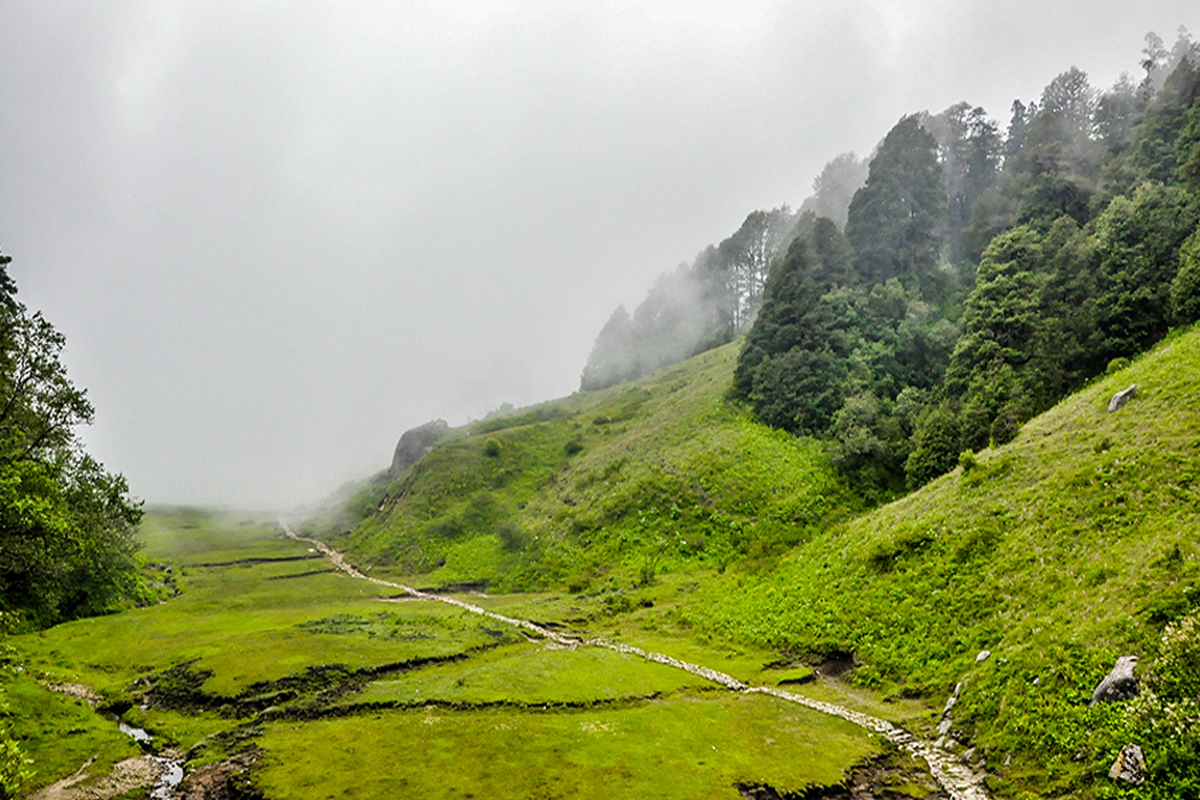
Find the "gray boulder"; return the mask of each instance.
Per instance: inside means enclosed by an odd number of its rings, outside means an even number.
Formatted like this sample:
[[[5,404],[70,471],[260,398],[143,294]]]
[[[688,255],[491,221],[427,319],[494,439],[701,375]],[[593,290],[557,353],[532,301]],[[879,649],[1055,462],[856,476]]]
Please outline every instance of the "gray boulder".
[[[1089,707],[1094,705],[1098,702],[1116,702],[1130,699],[1138,694],[1138,681],[1134,673],[1134,668],[1138,661],[1138,657],[1133,655],[1126,655],[1118,658],[1112,670],[1100,683],[1094,691]]]
[[[401,437],[396,447],[390,471],[392,478],[397,477],[434,449],[439,441],[449,430],[449,426],[444,420],[438,419],[406,431]]]
[[[1134,384],[1113,395],[1109,402],[1107,409],[1109,413],[1113,413],[1117,411],[1130,401],[1135,396],[1138,385]]]
[[[1142,750],[1137,744],[1127,744],[1122,749],[1110,770],[1110,779],[1135,785],[1139,785],[1145,782],[1147,775],[1146,766]]]

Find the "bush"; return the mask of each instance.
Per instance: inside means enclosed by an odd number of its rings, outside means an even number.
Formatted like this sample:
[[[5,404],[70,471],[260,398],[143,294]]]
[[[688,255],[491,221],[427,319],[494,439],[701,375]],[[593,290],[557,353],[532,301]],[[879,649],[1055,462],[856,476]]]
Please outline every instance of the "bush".
[[[962,451],[958,421],[954,412],[948,404],[939,404],[922,415],[912,438],[913,447],[904,467],[910,488],[916,488],[952,469],[955,463],[956,454]]]
[[[1106,374],[1110,375],[1129,367],[1131,363],[1130,359],[1125,357],[1118,357],[1111,360],[1108,364],[1106,370]]]
[[[1021,424],[1032,415],[1029,411],[1027,404],[1010,402],[1004,405],[991,423],[989,434],[990,446],[994,447],[1005,444],[1013,440],[1019,432]]]
[[[9,798],[14,797],[21,786],[35,774],[27,768],[28,764],[32,763],[30,759],[26,758],[18,743],[8,738],[6,729],[0,728],[0,798]]]
[[[494,438],[490,438],[486,441],[483,452],[485,456],[491,458],[499,458],[501,451],[501,446],[499,441]]]
[[[1151,775],[1143,788],[1143,796],[1158,798],[1194,797],[1200,795],[1200,763],[1195,756],[1200,750],[1200,615],[1194,613],[1166,627],[1162,636],[1159,653],[1151,665],[1145,689],[1127,708],[1127,736],[1143,746]]]
[[[507,552],[518,552],[526,550],[531,542],[531,535],[513,521],[505,520],[496,525],[494,530],[500,542],[502,549]]]
[[[4,718],[9,715],[9,707],[0,688],[0,798],[6,799],[15,796],[20,787],[35,774],[26,767],[33,762],[26,757],[19,744],[9,737],[9,732]],[[17,614],[0,611],[0,640],[19,626],[19,618]],[[0,644],[0,654],[7,658],[8,654],[5,650],[12,650],[6,645]]]

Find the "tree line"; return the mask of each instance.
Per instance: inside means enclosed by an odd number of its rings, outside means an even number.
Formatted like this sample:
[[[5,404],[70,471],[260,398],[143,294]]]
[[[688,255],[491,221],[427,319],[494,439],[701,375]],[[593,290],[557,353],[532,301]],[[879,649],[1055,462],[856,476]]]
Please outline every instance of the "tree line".
[[[632,317],[619,308],[598,338],[582,380],[584,390],[622,382],[744,334],[732,392],[769,425],[827,439],[836,462],[866,488],[884,495],[921,484],[957,465],[961,452],[1011,440],[1020,425],[1119,360],[1146,349],[1171,329],[1200,316],[1200,48],[1183,28],[1170,50],[1154,33],[1147,36],[1138,83],[1126,76],[1104,92],[1093,89],[1085,72],[1073,67],[1053,79],[1034,102],[1014,102],[1006,131],[981,108],[961,102],[936,115],[918,113],[900,119],[866,162],[847,153],[828,163],[799,211],[754,212],[734,235],[659,281]]]

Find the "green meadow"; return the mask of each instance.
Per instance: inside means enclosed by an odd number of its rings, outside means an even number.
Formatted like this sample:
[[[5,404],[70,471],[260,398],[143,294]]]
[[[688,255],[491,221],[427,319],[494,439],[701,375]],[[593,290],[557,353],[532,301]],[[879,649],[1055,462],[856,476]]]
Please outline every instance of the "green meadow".
[[[94,756],[93,776],[139,751],[102,712],[116,714],[153,734],[155,747],[184,751],[189,770],[250,750],[260,754],[248,780],[263,797],[489,796],[738,797],[737,785],[768,785],[786,793],[842,781],[850,770],[887,751],[879,739],[848,723],[773,698],[739,695],[677,669],[586,644],[570,648],[441,603],[400,598],[395,591],[334,571],[305,544],[284,538],[277,522],[178,508],[149,512],[143,527],[147,568],[172,579],[174,595],[157,605],[72,623],[13,638],[6,688],[13,714],[13,731],[34,761],[35,777],[27,791],[70,774]],[[545,623],[643,645],[768,684],[805,671],[782,669],[769,649],[709,643],[653,621],[691,588],[669,578],[645,589],[647,602],[623,615],[606,614],[603,597],[552,593],[469,597],[505,614],[526,614]],[[47,685],[86,685],[99,696],[98,707],[48,689]],[[923,710],[895,706],[896,715],[914,718]]]

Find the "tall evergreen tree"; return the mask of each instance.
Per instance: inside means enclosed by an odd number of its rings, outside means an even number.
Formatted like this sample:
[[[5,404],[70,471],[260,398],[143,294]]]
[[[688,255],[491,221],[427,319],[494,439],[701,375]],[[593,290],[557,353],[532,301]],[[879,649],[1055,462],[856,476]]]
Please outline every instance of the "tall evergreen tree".
[[[856,191],[862,187],[867,177],[869,165],[867,161],[858,159],[854,152],[847,152],[839,155],[827,163],[813,183],[814,194],[803,202],[800,208],[801,212],[811,211],[816,217],[829,217],[839,228],[845,225],[849,206]]]
[[[1187,164],[1193,147],[1200,139],[1200,131],[1190,126],[1200,114],[1200,110],[1192,111],[1200,102],[1200,67],[1189,58],[1184,57],[1166,79],[1165,83],[1149,104],[1135,132],[1135,138],[1129,157],[1140,178],[1161,183],[1172,183],[1180,180],[1179,170]],[[1180,137],[1187,130],[1188,136]]]
[[[945,213],[946,199],[935,138],[921,126],[918,116],[907,116],[900,120],[888,133],[871,162],[866,184],[856,192],[849,209],[845,234],[855,253],[855,269],[859,281],[867,283],[880,282],[895,278],[923,281],[931,277],[937,262],[939,245],[935,232]]]
[[[1098,326],[1102,337],[1101,354],[1104,359],[1132,355],[1149,346],[1166,332],[1170,325],[1170,291],[1179,267],[1179,250],[1184,241],[1195,229],[1200,216],[1200,199],[1179,188],[1146,183],[1139,187],[1131,198],[1116,197],[1096,222],[1095,235],[1099,282],[1097,301]]]
[[[1188,325],[1200,320],[1200,227],[1189,238],[1180,250],[1180,266],[1170,288],[1170,301],[1172,320],[1175,325]]]
[[[613,313],[598,335],[581,378],[581,390],[588,391],[602,389],[629,380],[638,374],[638,361],[635,347],[632,321],[624,305],[620,305]]]
[[[970,226],[972,210],[977,200],[995,181],[1001,161],[1001,141],[997,125],[981,107],[973,107],[963,101],[952,106],[936,116],[928,118],[924,124],[937,140],[947,200],[945,220],[941,228],[945,244],[945,255],[950,262],[958,262],[966,257],[963,233]]]

